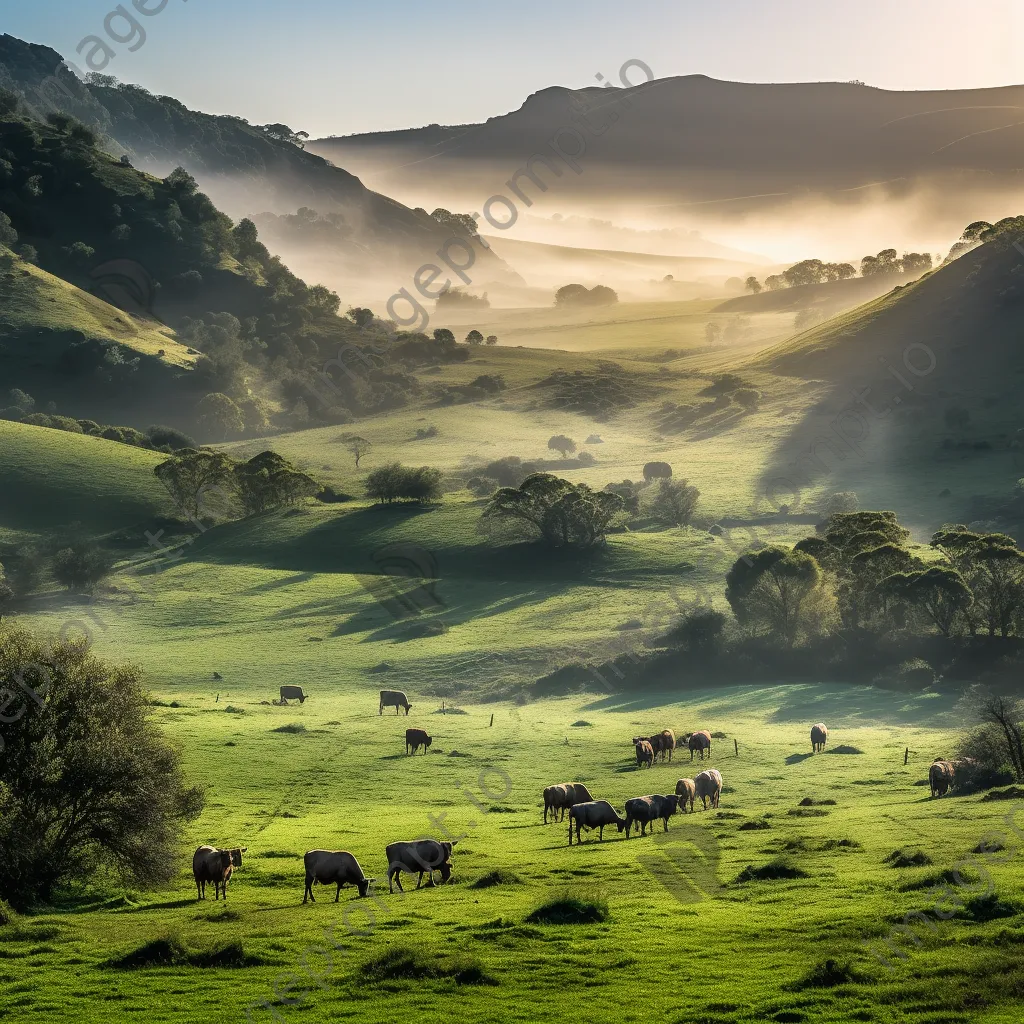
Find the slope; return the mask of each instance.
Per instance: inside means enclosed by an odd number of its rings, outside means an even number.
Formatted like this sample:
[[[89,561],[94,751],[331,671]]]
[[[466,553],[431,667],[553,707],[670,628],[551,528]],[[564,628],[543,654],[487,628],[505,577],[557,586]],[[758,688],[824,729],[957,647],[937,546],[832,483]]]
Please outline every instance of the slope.
[[[74,521],[87,535],[107,537],[128,528],[148,529],[175,511],[166,492],[153,473],[153,468],[167,456],[104,439],[0,420],[0,538],[6,545],[59,530],[65,534]]]
[[[745,368],[817,381],[827,386],[827,393],[800,424],[762,479],[760,492],[768,504],[799,504],[828,479],[831,487],[856,489],[867,508],[880,503],[920,522],[994,518],[1006,502],[1019,471],[1020,390],[1024,359],[1020,338],[1024,307],[1024,259],[1014,243],[1024,236],[1024,219],[1003,222],[987,233],[985,244],[908,286],[899,288],[749,360]]]

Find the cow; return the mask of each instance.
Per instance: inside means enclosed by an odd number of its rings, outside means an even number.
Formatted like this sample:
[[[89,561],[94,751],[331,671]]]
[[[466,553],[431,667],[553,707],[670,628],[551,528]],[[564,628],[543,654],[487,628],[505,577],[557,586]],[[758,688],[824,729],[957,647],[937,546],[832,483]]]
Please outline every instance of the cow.
[[[385,848],[388,862],[388,872],[389,892],[393,892],[393,882],[397,880],[400,892],[404,892],[400,876],[402,871],[419,874],[417,889],[421,886],[423,874],[428,872],[430,879],[430,886],[434,886],[433,871],[438,870],[444,883],[450,879],[452,872],[451,858],[453,849],[458,840],[448,841],[440,841],[429,839],[422,839],[409,842],[404,841],[390,844]]]
[[[565,783],[547,787],[543,790],[544,808],[544,823],[547,824],[549,809],[552,813],[552,819],[556,821],[564,820],[565,812],[577,804],[590,802],[594,799],[585,785],[581,783]]]
[[[671,465],[665,462],[650,462],[644,465],[643,470],[644,479],[649,482],[655,479],[671,479],[673,474]]]
[[[659,733],[649,737],[649,742],[651,743],[656,756],[660,751],[662,763],[664,762],[666,752],[668,752],[668,758],[670,762],[672,758],[672,752],[675,748],[676,743],[673,731],[669,729],[664,729]]]
[[[703,809],[706,810],[710,799],[712,808],[718,809],[723,784],[721,775],[715,768],[700,772],[694,779],[695,795],[702,800]]]
[[[415,754],[418,747],[422,746],[425,754],[432,743],[432,737],[428,735],[425,730],[417,728],[411,728],[406,730],[406,752],[409,753]]]
[[[412,705],[408,701],[406,694],[402,691],[390,690],[380,690],[380,698],[379,715],[382,715],[384,707],[394,706],[396,710],[396,716],[400,713],[398,708],[404,708],[407,717]]]
[[[219,899],[222,891],[225,901],[228,882],[235,866],[240,867],[242,862],[241,854],[247,851],[247,847],[223,850],[204,844],[196,850],[193,857],[193,873],[197,888],[197,900],[205,900],[205,885],[211,881],[215,887],[215,900]]]
[[[659,819],[663,820],[664,832],[668,831],[668,818],[676,813],[678,805],[678,796],[673,795],[651,795],[627,800],[625,804],[626,817],[625,828],[627,839],[630,838],[632,827],[636,825],[641,828],[641,835],[646,834],[646,828],[649,823],[653,830],[653,822]]]
[[[360,897],[366,897],[370,883],[376,880],[366,878],[354,855],[346,851],[311,850],[304,854],[305,877],[305,888],[303,903],[316,900],[311,889],[314,884],[337,884],[335,903],[339,902],[341,887],[349,883],[357,887]]]
[[[686,806],[688,801],[690,813],[694,812],[694,802],[696,794],[695,784],[693,779],[685,778],[677,781],[676,786],[676,794],[679,798],[679,807],[682,812],[686,814]]]
[[[936,797],[943,796],[955,786],[955,767],[952,762],[944,760],[937,760],[929,768],[929,781],[931,796]]]
[[[576,835],[577,845],[581,842],[581,829],[591,830],[595,828],[599,828],[599,842],[603,841],[603,828],[615,824],[619,833],[625,828],[626,822],[607,801],[592,801],[576,804],[570,808],[569,813],[568,840],[571,847],[574,821],[576,826]]]
[[[299,700],[300,704],[304,703],[306,697],[301,686],[295,685],[282,685],[280,688],[280,698],[282,703],[286,703],[290,699],[295,699]]]
[[[711,756],[711,732],[704,730],[691,734],[688,738],[687,743],[691,756],[691,762],[695,752],[700,752],[700,760],[704,760],[706,750],[708,758]]]
[[[640,769],[645,763],[649,769],[653,766],[654,758],[654,750],[649,740],[638,737],[634,739],[636,763]]]
[[[828,731],[827,726],[823,723],[819,723],[812,726],[810,734],[812,745],[812,751],[815,753],[824,751],[828,735]]]

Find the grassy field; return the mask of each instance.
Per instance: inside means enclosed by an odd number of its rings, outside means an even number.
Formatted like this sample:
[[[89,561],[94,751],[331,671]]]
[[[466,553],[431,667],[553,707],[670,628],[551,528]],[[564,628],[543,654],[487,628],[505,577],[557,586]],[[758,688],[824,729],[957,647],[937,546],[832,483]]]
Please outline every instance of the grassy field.
[[[1015,950],[1024,937],[1020,914],[983,922],[988,904],[968,902],[991,885],[1010,913],[1020,889],[1019,837],[1003,820],[1016,804],[955,797],[932,801],[920,783],[930,757],[945,752],[954,722],[947,699],[823,685],[628,697],[592,695],[516,705],[470,704],[447,716],[413,690],[410,717],[377,716],[375,689],[341,663],[313,683],[305,706],[267,707],[267,691],[242,672],[219,683],[182,682],[164,667],[153,678],[160,723],[184,745],[190,773],[209,787],[209,804],[189,840],[249,847],[224,905],[196,902],[188,870],[162,893],[82,893],[73,905],[17,921],[0,932],[6,1020],[130,1020],[145,1012],[154,1021],[248,1020],[384,1020],[411,1014],[476,1021],[553,1019],[585,1013],[594,1020],[719,1020],[1009,1021],[1017,1019],[1024,978]],[[632,765],[631,735],[664,727],[720,730],[711,761],[726,780],[721,809],[671,819],[669,833],[627,840],[615,833],[568,848],[565,824],[542,824],[540,789],[553,781],[578,780],[620,808],[629,796],[673,790],[676,779],[698,770],[680,750],[674,763],[639,771]],[[372,902],[320,888],[317,903],[302,906],[302,852],[311,847],[350,849],[370,876],[385,876],[383,846],[396,839],[439,834],[439,826],[459,837],[452,885],[391,895],[379,884]],[[541,905],[564,896],[595,903],[607,919],[585,924],[535,924],[526,920]],[[942,923],[933,912],[940,875],[957,867],[958,878],[941,909],[963,903],[962,915]],[[404,728],[425,727],[435,738],[430,755],[404,756]],[[810,757],[808,725],[827,718],[834,752]],[[179,962],[164,967],[145,963],[160,939],[180,942]],[[781,862],[796,878],[740,881],[742,871]],[[899,869],[884,862],[897,849],[925,853],[932,865]],[[998,854],[971,853],[992,830],[1002,830],[1006,849]],[[890,933],[916,910],[928,918],[910,918],[914,939]],[[123,968],[115,962],[135,951],[144,965]],[[905,961],[878,944],[889,938]],[[834,802],[801,808],[805,798]]]

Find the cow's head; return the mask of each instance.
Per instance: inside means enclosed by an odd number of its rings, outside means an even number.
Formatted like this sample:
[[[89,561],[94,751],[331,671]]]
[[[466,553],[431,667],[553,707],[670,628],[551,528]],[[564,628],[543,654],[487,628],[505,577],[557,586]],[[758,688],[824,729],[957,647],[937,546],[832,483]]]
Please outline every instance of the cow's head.
[[[632,741],[634,745],[638,745],[645,741],[646,738],[637,736],[639,737],[633,737]]]
[[[430,747],[432,743],[432,737],[428,736],[425,739],[424,744],[426,748]]]
[[[377,879],[368,879],[364,878],[356,882],[360,898],[366,898],[370,884]]]
[[[230,855],[230,863],[235,867],[240,867],[242,864],[242,853],[247,852],[247,847],[245,848],[235,848],[228,851]]]
[[[667,815],[675,814],[678,808],[679,797],[675,794],[671,794],[663,797],[665,811]]]

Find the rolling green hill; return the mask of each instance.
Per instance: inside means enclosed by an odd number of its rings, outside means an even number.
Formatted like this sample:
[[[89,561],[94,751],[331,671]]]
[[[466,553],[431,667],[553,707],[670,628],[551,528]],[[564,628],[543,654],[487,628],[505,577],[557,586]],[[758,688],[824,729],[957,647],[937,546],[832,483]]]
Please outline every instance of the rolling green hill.
[[[857,492],[868,507],[885,504],[921,523],[992,519],[1020,476],[1017,449],[1022,425],[1019,396],[1024,368],[1024,353],[1020,341],[1024,312],[1024,258],[1013,243],[1024,236],[1024,223],[1019,218],[997,225],[987,236],[986,243],[910,285],[902,287],[759,354],[740,366],[821,383],[828,389],[779,452],[758,486],[764,495],[773,489],[790,505],[795,483],[800,491],[824,475]]]
[[[167,456],[112,441],[0,419],[0,539],[7,543],[65,529],[77,521],[85,532],[95,536],[106,536],[128,528],[138,528],[138,533],[175,512],[166,491],[153,474],[153,468]]]

